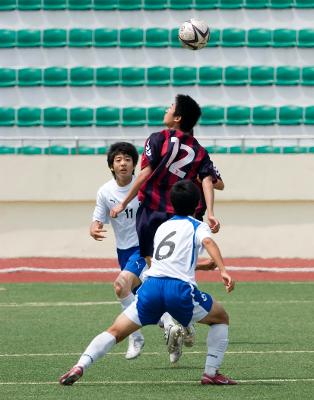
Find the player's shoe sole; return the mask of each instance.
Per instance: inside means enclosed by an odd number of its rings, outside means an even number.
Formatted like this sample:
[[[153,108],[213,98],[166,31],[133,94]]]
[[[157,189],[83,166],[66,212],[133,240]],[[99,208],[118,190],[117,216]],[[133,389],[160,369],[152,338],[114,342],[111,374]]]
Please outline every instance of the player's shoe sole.
[[[72,385],[78,380],[82,377],[83,373],[83,368],[78,366],[75,366],[69,371],[65,374],[59,379],[59,383],[62,385]]]
[[[217,372],[215,376],[212,377],[207,375],[208,374],[204,373],[201,380],[201,384],[206,385],[235,385],[238,383],[228,377],[223,375],[218,372]]]
[[[183,330],[181,326],[182,325],[173,325],[175,326],[170,326],[167,332],[165,333],[165,337],[171,363],[173,364],[177,362],[180,358],[182,354],[183,337]]]

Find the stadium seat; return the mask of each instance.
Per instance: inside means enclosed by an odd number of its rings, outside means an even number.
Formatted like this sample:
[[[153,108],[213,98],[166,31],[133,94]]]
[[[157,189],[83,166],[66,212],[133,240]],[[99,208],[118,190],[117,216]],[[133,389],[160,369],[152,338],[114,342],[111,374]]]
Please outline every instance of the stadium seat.
[[[255,125],[272,125],[276,124],[277,120],[277,112],[276,107],[270,106],[262,106],[264,105],[260,106],[253,107],[252,114],[252,124]]]
[[[64,10],[66,9],[67,1],[68,0],[43,0],[43,9],[46,10]]]
[[[16,46],[16,32],[12,30],[4,29],[0,29],[0,38],[1,36],[0,44],[0,48],[11,48]]]
[[[209,106],[204,106],[201,108],[202,112],[199,122],[200,125],[222,125],[224,122],[224,108],[219,106],[211,105],[207,105]]]
[[[94,69],[90,67],[75,67],[70,69],[70,80],[69,84],[72,86],[92,86],[94,83]]]
[[[88,10],[92,8],[92,6],[93,0],[68,0],[68,9],[71,10]]]
[[[295,0],[295,7],[298,8],[314,8],[314,0]]]
[[[273,47],[278,48],[285,47],[283,48],[290,47],[295,47],[296,45],[296,31],[292,29],[275,29],[273,32]]]
[[[115,107],[100,107],[96,109],[96,126],[118,126],[120,123],[120,112],[119,108]]]
[[[43,82],[44,86],[66,86],[68,83],[68,71],[66,68],[62,67],[49,67],[45,69],[44,68],[43,77]]]
[[[81,155],[91,155],[96,154],[96,149],[94,147],[86,146],[79,146],[77,147],[73,147],[70,152],[72,153],[70,154]]]
[[[17,46],[20,47],[40,47],[41,45],[41,31],[39,30],[24,29],[17,31]]]
[[[145,69],[141,67],[125,67],[121,68],[121,85],[124,86],[141,86],[145,84]]]
[[[170,34],[170,46],[173,47],[182,47],[181,43],[178,37],[179,31],[179,29],[177,28],[172,28]]]
[[[168,0],[144,0],[144,9],[149,10],[159,10],[166,9],[168,6]]]
[[[117,67],[101,67],[96,69],[96,86],[115,86],[120,84],[120,69]]]
[[[309,67],[304,67],[303,66],[301,76],[302,74],[301,80],[301,84],[307,86],[314,86],[314,67],[312,66],[307,66]]]
[[[310,146],[309,148],[308,146],[308,153],[314,153],[314,146]]]
[[[120,47],[131,47],[129,48],[139,47],[143,46],[144,42],[144,32],[142,28],[125,28],[120,30]]]
[[[273,153],[273,147],[268,145],[264,145],[266,146],[258,146],[255,148],[255,152],[258,154],[269,154]]]
[[[11,126],[15,125],[15,110],[12,108],[11,107],[7,108],[1,107],[0,110],[0,126]]]
[[[140,0],[119,0],[118,3],[118,9],[121,10],[140,10],[142,7],[142,1]]]
[[[16,85],[16,70],[11,68],[0,68],[0,87],[11,87]]]
[[[42,150],[43,151],[41,147],[29,145],[30,146],[23,146],[19,148],[18,149],[17,153],[19,154],[26,155],[38,155],[42,154]]]
[[[268,8],[269,4],[269,0],[245,0],[245,8],[250,9],[263,9]]]
[[[41,0],[17,0],[17,9],[23,11],[31,11],[40,10],[41,8]]]
[[[222,32],[222,46],[225,47],[240,47],[245,45],[246,41],[245,37],[246,33],[245,30],[238,28],[224,28]]]
[[[45,29],[43,32],[43,47],[51,48],[52,47],[65,47],[67,44],[67,33],[65,29]]]
[[[247,39],[247,46],[250,47],[268,47],[272,45],[272,34],[271,30],[262,28],[254,28],[248,30]]]
[[[21,127],[30,127],[37,126],[41,125],[41,110],[40,108],[30,107],[23,107],[17,110],[17,125]]]
[[[238,9],[242,8],[244,4],[244,0],[220,0],[219,8],[224,9]]]
[[[248,125],[250,122],[250,108],[246,106],[230,106],[228,107],[227,108],[227,113],[226,124],[229,125]]]
[[[96,150],[96,154],[103,155],[107,153],[107,147],[105,146],[99,146],[101,147],[97,147]]]
[[[223,71],[222,67],[218,66],[204,66],[199,68],[199,80],[198,84],[201,86],[205,86],[220,85],[222,84],[222,71]]]
[[[16,0],[2,0],[0,4],[0,11],[11,11],[16,9]]]
[[[10,146],[0,146],[0,153],[1,155],[10,154],[15,154],[15,148]]]
[[[83,127],[92,126],[93,124],[93,110],[92,108],[82,107],[77,107],[70,109],[70,126],[75,127],[75,126],[79,127]]]
[[[273,85],[274,81],[275,71],[274,67],[268,66],[252,66],[250,70],[250,85],[259,86]]]
[[[218,8],[219,4],[219,0],[195,0],[194,8],[197,9],[214,9]]]
[[[244,66],[227,66],[224,71],[224,85],[229,86],[234,86],[247,85],[249,80],[249,76],[248,67]]]
[[[147,68],[147,85],[150,86],[158,86],[169,85],[170,83],[170,69],[169,67],[161,66],[154,66],[156,67],[151,67]]]
[[[148,47],[165,47],[169,46],[169,30],[165,28],[147,28],[145,34],[145,46]]]
[[[116,10],[118,7],[118,0],[94,0],[94,10]]]
[[[283,154],[297,154],[304,153],[306,152],[306,148],[301,146],[287,146],[283,147]]]
[[[142,126],[146,124],[146,110],[145,108],[137,107],[127,107],[122,109],[122,126]]]
[[[163,124],[163,120],[165,113],[166,108],[161,106],[162,107],[149,107],[147,113],[147,122],[148,126],[162,126]]]
[[[278,121],[279,125],[299,125],[302,123],[303,119],[303,111],[302,107],[297,106],[293,106],[287,105],[289,106],[283,106],[279,108],[279,119]]]
[[[207,46],[208,47],[216,47],[220,45],[221,43],[221,31],[218,29],[211,29],[210,32],[209,40]]]
[[[42,70],[39,68],[22,68],[17,71],[18,78],[18,86],[38,86],[42,85]]]
[[[294,7],[294,0],[270,0],[270,4],[269,7],[273,9],[284,9]]]
[[[295,66],[281,66],[276,68],[276,85],[283,86],[287,86],[298,85],[300,82],[300,68]]]
[[[314,29],[300,29],[298,33],[298,47],[305,48],[310,48],[314,47]]]
[[[56,145],[52,145],[44,149],[44,154],[57,155],[68,155],[69,153],[69,148],[65,146]]]
[[[43,111],[43,126],[48,127],[59,127],[66,126],[67,124],[67,110],[66,108],[58,107],[48,107],[50,108],[45,108]]]
[[[118,44],[118,30],[114,28],[99,28],[94,30],[94,46],[97,47],[116,47]]]
[[[307,106],[309,107],[305,107],[304,116],[304,124],[307,125],[314,125],[314,106]]]
[[[229,153],[232,154],[253,154],[255,152],[255,148],[254,147],[246,146],[230,146],[229,149]]]
[[[196,67],[184,66],[180,66],[178,67],[174,67],[172,71],[172,85],[175,86],[186,86],[195,85],[197,81],[197,69]]]
[[[206,149],[207,150],[209,154],[226,154],[228,152],[228,148],[224,146],[213,145],[211,146],[207,146]]]
[[[187,9],[191,9],[193,4],[193,1],[191,0],[169,0],[169,8],[172,9],[182,10]]]
[[[93,31],[90,29],[74,28],[69,30],[69,47],[87,47],[92,46],[93,42]]]

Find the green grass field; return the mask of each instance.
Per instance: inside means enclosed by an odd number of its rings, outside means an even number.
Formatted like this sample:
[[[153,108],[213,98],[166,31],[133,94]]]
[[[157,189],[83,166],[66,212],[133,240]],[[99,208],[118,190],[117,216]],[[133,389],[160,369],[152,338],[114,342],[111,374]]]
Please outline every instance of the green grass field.
[[[294,283],[279,283],[260,282],[256,283],[239,283],[235,291],[229,295],[225,294],[222,284],[201,284],[200,288],[211,293],[224,303],[231,320],[230,343],[221,371],[240,381],[238,386],[221,387],[201,386],[199,382],[203,369],[206,352],[205,344],[207,333],[206,327],[197,325],[197,342],[193,348],[184,349],[184,354],[177,366],[172,367],[169,363],[161,328],[148,326],[143,329],[146,341],[143,354],[136,360],[126,361],[123,354],[126,348],[127,342],[116,345],[113,353],[108,355],[88,370],[82,379],[72,387],[63,387],[58,384],[58,378],[72,366],[91,339],[107,327],[120,311],[120,304],[90,304],[116,301],[111,284],[0,284],[0,399],[52,399],[56,400],[73,399],[178,399],[271,400],[314,399],[314,282]]]

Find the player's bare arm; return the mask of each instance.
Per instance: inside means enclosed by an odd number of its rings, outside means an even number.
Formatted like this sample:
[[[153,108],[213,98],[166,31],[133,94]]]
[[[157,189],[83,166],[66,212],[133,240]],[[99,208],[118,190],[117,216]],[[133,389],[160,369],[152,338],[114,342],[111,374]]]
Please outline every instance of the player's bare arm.
[[[222,190],[220,191],[224,190],[224,183],[221,179],[217,179],[216,183],[213,184],[214,189],[218,190]]]
[[[99,221],[95,220],[97,221],[93,221],[90,226],[90,236],[94,238],[97,241],[101,241],[106,237],[103,233],[108,232],[104,229],[103,228],[103,223]]]
[[[216,263],[210,258],[206,259],[198,259],[197,262],[195,269],[197,272],[197,270],[208,271],[215,270],[217,267]]]
[[[212,232],[217,233],[218,232],[220,228],[220,224],[218,220],[214,215],[213,207],[214,203],[214,188],[212,180],[210,176],[206,177],[202,180],[202,186],[206,204],[207,210],[208,222]]]

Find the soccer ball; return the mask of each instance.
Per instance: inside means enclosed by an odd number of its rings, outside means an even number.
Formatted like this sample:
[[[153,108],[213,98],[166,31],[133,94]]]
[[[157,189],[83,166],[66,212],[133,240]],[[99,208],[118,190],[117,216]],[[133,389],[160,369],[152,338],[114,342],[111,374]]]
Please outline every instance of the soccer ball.
[[[203,21],[192,18],[188,21],[183,22],[179,29],[179,39],[184,47],[193,50],[197,50],[201,49],[207,45],[209,38],[209,27],[207,23]]]

